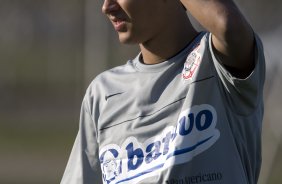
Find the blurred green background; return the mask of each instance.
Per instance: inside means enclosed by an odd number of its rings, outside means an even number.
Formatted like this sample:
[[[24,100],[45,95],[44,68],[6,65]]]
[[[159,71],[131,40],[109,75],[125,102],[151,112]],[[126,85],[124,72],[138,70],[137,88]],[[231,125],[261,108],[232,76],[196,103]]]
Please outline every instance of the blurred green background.
[[[64,171],[78,128],[80,105],[86,88],[92,79],[99,73],[107,69],[123,63],[137,54],[138,50],[137,46],[127,46],[119,44],[115,33],[107,20],[100,11],[103,1],[91,0],[0,0],[0,184],[54,184],[59,183]],[[282,184],[281,174],[282,166],[282,149],[281,140],[282,126],[280,116],[282,112],[282,102],[280,95],[282,88],[282,67],[280,54],[282,50],[281,43],[282,26],[281,21],[281,1],[275,0],[264,1],[260,0],[251,0],[247,1],[240,0],[236,1],[256,31],[261,37],[265,45],[265,53],[267,60],[267,68],[268,72],[265,91],[265,105],[266,109],[263,134],[263,164],[260,181],[261,184]],[[199,25],[194,21],[195,26],[201,29]]]

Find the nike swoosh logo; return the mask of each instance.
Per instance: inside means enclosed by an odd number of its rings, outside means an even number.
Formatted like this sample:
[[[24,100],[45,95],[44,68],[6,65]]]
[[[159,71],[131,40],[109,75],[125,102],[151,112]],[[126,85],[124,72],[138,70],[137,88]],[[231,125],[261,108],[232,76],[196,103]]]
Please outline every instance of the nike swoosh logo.
[[[105,98],[106,102],[109,98],[125,93],[123,92],[118,92],[120,93],[115,93],[110,95],[106,95]]]

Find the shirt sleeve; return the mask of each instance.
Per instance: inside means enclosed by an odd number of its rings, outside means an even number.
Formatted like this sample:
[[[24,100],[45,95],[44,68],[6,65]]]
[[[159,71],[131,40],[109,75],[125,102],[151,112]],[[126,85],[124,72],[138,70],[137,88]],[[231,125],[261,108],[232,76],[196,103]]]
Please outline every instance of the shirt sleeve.
[[[71,153],[69,160],[62,179],[60,184],[99,184],[103,183],[102,180],[102,176],[100,166],[98,151],[98,146],[96,128],[95,124],[91,116],[89,105],[89,103],[86,96],[82,103],[80,118],[80,124],[78,133],[73,147]]]
[[[239,115],[246,116],[252,113],[257,108],[259,104],[262,104],[263,94],[263,89],[265,78],[265,60],[263,46],[261,41],[259,37],[255,34],[255,67],[249,76],[243,79],[237,78],[230,73],[217,59],[212,48],[211,37],[210,33],[209,40],[209,47],[210,51],[220,84],[222,87],[222,91],[225,97],[229,107],[236,113]]]

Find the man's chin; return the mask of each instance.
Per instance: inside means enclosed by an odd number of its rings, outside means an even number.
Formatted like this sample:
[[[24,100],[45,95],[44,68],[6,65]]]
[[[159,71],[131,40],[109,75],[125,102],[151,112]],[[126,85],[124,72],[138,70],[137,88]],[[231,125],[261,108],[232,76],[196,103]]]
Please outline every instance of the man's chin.
[[[125,44],[138,44],[138,41],[135,40],[137,39],[135,39],[131,36],[125,33],[119,33],[119,39],[120,43]]]

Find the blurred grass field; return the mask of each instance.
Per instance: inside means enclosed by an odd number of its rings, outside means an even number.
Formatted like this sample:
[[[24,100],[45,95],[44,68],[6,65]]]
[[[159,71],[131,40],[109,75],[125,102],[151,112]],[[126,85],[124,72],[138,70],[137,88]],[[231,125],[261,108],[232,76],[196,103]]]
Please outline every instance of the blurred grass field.
[[[64,128],[49,128],[36,126],[28,128],[19,126],[17,128],[1,124],[0,129],[0,143],[1,147],[0,156],[0,184],[54,184],[59,182],[66,164],[74,139],[76,132],[75,128],[72,129],[68,128],[66,132]],[[63,122],[59,121],[57,122],[44,122],[47,124],[59,124]]]
[[[282,144],[280,144],[278,149],[279,151],[277,152],[273,167],[271,171],[271,173],[269,177],[269,179],[267,183],[268,184],[281,184],[282,182],[282,176],[281,178],[282,170]],[[282,140],[281,141],[282,143]]]

